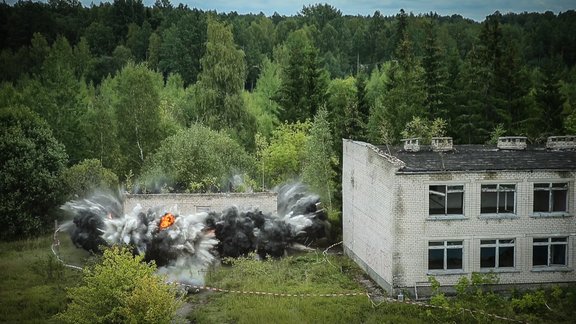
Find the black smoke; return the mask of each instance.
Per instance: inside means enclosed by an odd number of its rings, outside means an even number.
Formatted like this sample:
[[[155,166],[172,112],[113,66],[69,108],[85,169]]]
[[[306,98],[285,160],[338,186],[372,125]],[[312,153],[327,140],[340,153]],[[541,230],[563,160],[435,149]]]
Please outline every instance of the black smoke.
[[[128,213],[122,215],[122,199],[117,196],[100,194],[91,198],[66,203],[62,208],[74,215],[69,227],[70,236],[75,245],[90,251],[99,252],[101,246],[120,244],[132,246],[135,254],[144,255],[146,261],[154,260],[161,272],[167,274],[171,280],[201,283],[205,271],[219,257],[240,257],[255,252],[261,258],[284,256],[289,248],[296,243],[306,245],[326,236],[328,224],[324,210],[320,208],[319,196],[308,193],[305,186],[298,184],[278,187],[278,214],[266,213],[257,209],[249,209],[243,210],[237,207],[230,207],[220,213],[213,212],[188,215],[180,215],[176,208],[157,207],[145,210],[139,206]],[[159,226],[161,218],[168,211],[175,216],[174,224],[164,229]]]

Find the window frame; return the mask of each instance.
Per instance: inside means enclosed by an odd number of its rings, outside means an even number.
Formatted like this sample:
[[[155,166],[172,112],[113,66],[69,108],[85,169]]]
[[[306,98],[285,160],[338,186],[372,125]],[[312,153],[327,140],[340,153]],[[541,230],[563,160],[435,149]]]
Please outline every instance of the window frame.
[[[458,219],[465,218],[465,185],[461,183],[456,183],[452,184],[428,184],[428,217],[432,219]],[[444,196],[444,213],[440,214],[435,214],[431,213],[431,195]],[[449,213],[449,194],[454,194],[456,193],[461,193],[461,213]],[[431,187],[444,187],[445,192],[439,192],[431,189]],[[454,187],[460,187],[460,189],[454,189]]]
[[[427,269],[429,273],[463,273],[465,268],[464,259],[464,240],[458,239],[446,239],[448,240],[428,241],[428,255],[427,259],[428,263]],[[430,250],[443,250],[443,269],[430,269]],[[448,268],[448,250],[460,250],[460,258],[461,262],[460,268]],[[430,245],[435,243],[436,244],[441,243],[441,245]],[[453,244],[458,243],[460,244]]]
[[[534,237],[532,241],[532,265],[533,269],[561,268],[565,268],[568,267],[569,261],[569,250],[568,252],[569,244],[569,236],[554,236],[552,237]],[[547,264],[545,265],[540,264],[535,266],[534,262],[534,258],[535,254],[534,251],[537,246],[547,246]],[[552,257],[552,246],[564,246],[564,264],[557,264],[551,263]],[[547,240],[544,242],[536,242],[536,240]],[[563,239],[563,242],[558,240]]]
[[[534,182],[532,190],[533,197],[532,206],[532,215],[537,216],[565,216],[569,215],[570,211],[570,193],[571,185],[569,181],[542,181],[540,182]],[[537,197],[536,193],[537,191],[542,192],[548,192],[548,211],[535,211],[536,197]],[[556,192],[561,191],[565,192],[565,205],[563,211],[554,211],[554,197],[553,193]],[[566,186],[563,188],[556,188],[553,186],[558,184]],[[541,187],[537,188],[536,185],[549,185],[546,187]]]
[[[516,268],[516,238],[507,238],[505,239],[480,239],[480,269],[485,270],[511,270]],[[510,248],[511,246],[513,250],[512,262],[513,262],[512,266],[500,266],[500,258],[499,260],[500,252],[500,248]],[[482,248],[494,248],[494,256],[495,258],[493,267],[482,267]],[[496,241],[493,243],[481,243],[484,241]],[[501,242],[503,241],[512,241],[511,243]]]
[[[481,184],[480,189],[480,216],[512,216],[517,217],[517,202],[518,196],[517,183],[498,182],[500,183],[485,183]],[[509,192],[514,192],[513,211],[511,212],[507,211],[503,212],[500,211],[500,193],[506,193]],[[496,212],[482,212],[483,206],[483,201],[484,193],[496,193]],[[505,186],[513,186],[513,190],[502,188]],[[488,188],[484,188],[488,186],[496,186],[496,189]]]

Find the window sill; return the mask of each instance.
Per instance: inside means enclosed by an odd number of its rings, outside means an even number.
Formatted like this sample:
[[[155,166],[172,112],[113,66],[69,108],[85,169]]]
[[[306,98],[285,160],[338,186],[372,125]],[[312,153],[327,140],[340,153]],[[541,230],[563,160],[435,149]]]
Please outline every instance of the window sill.
[[[544,266],[542,267],[533,267],[531,270],[531,272],[571,272],[574,270],[565,266],[552,266],[548,267]]]
[[[481,268],[479,272],[482,273],[520,273],[521,271],[521,270],[514,268]]]
[[[557,212],[553,213],[534,213],[529,217],[533,218],[562,218],[573,217],[573,215],[569,213],[565,212]]]
[[[456,220],[466,220],[469,218],[463,215],[429,215],[427,218],[427,220],[432,221],[437,221]]]
[[[520,217],[516,214],[481,214],[479,217],[479,219],[519,219]]]
[[[453,270],[428,270],[427,275],[437,276],[450,275],[462,275],[467,273],[462,269],[455,269]]]

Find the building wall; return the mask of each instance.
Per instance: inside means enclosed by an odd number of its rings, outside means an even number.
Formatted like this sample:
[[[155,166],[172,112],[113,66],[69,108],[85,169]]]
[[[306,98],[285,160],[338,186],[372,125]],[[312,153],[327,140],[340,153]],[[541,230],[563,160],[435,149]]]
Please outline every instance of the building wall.
[[[403,194],[402,198],[405,203],[405,213],[399,216],[398,248],[401,256],[399,261],[405,271],[399,276],[398,287],[406,287],[413,288],[415,283],[426,282],[428,275],[434,275],[441,284],[448,285],[455,284],[462,275],[469,275],[473,272],[490,272],[480,268],[480,240],[485,239],[515,239],[515,267],[511,269],[496,269],[501,284],[526,284],[576,281],[575,267],[576,251],[576,225],[574,217],[576,196],[574,188],[575,172],[495,172],[493,173],[460,173],[448,174],[396,175]],[[569,181],[569,216],[553,217],[536,217],[532,215],[533,197],[533,182],[559,181]],[[428,194],[429,185],[458,184],[464,185],[464,219],[440,220],[429,217]],[[516,218],[480,215],[481,184],[512,183],[516,184]],[[568,267],[533,268],[532,263],[532,238],[557,237],[568,237]],[[463,240],[463,271],[428,271],[428,242],[443,240]]]
[[[379,284],[390,292],[393,285],[394,259],[395,255],[394,246],[395,221],[393,216],[400,211],[401,205],[396,204],[396,194],[394,178],[395,167],[391,164],[369,144],[343,140],[343,173],[342,177],[343,203],[343,243],[346,253],[352,258]]]
[[[220,212],[228,207],[236,206],[240,209],[257,208],[264,212],[273,213],[277,213],[277,193],[219,193],[217,194],[157,194],[135,195],[127,195],[124,204],[124,208],[125,212],[131,211],[139,203],[145,210],[152,207],[164,206],[169,210],[173,210],[175,205],[179,214],[192,214],[203,211],[213,211]]]
[[[463,276],[469,276],[474,272],[486,271],[480,268],[480,239],[515,239],[515,265],[514,269],[496,270],[501,283],[514,285],[576,281],[576,236],[575,207],[576,201],[575,172],[514,172],[419,174],[397,174],[399,164],[388,156],[378,153],[375,147],[362,142],[344,141],[343,166],[343,226],[344,246],[348,254],[353,258],[382,286],[389,291],[402,289],[413,293],[415,285],[426,285],[429,275],[433,275],[442,285],[453,285]],[[533,193],[533,182],[560,181],[569,182],[569,215],[557,217],[537,217],[532,215]],[[446,220],[430,217],[428,203],[429,185],[456,184],[464,186],[464,218]],[[480,214],[481,184],[516,183],[516,218],[488,217]],[[537,237],[558,237],[568,237],[568,263],[567,267],[532,268],[532,238]],[[428,271],[428,247],[429,241],[463,240],[463,270]]]

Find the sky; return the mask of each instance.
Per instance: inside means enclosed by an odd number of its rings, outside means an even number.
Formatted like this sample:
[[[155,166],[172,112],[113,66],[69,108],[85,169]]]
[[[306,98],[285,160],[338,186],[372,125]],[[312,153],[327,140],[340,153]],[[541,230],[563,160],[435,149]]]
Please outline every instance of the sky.
[[[297,0],[179,0],[170,0],[175,7],[181,2],[191,8],[198,8],[204,10],[214,10],[220,13],[235,11],[240,14],[257,13],[263,12],[266,16],[270,16],[275,12],[285,16],[295,16],[305,6],[321,3],[327,3],[338,9],[345,15],[371,15],[378,9],[385,17],[397,14],[401,8],[407,13],[422,14],[432,12],[445,16],[456,14],[480,22],[497,10],[504,14],[511,12],[517,13],[526,12],[540,12],[551,11],[556,14],[570,10],[576,9],[576,1],[572,0],[447,0],[328,0],[321,1]],[[92,3],[98,3],[102,0],[79,0],[88,7]],[[152,6],[155,0],[142,0],[146,6]],[[11,5],[18,0],[1,0]]]

